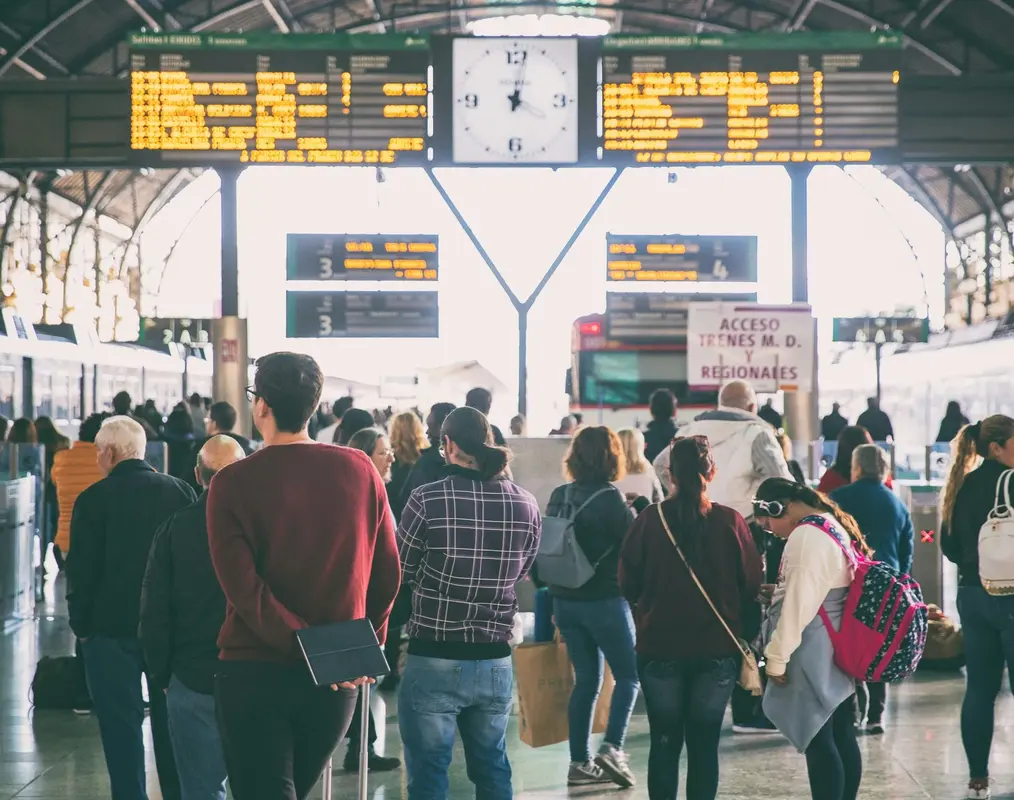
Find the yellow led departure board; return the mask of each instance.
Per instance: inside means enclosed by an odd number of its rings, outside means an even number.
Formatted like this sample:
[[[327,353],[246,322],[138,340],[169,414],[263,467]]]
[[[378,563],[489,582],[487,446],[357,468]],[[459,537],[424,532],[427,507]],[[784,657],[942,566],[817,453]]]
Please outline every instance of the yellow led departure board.
[[[603,45],[601,159],[611,164],[832,163],[886,163],[898,159],[898,86],[900,79],[901,43],[896,35],[853,35],[813,37],[807,34],[759,36],[607,37]]]
[[[304,234],[290,233],[287,237],[287,280],[340,281],[436,281],[438,277],[438,237],[434,235],[398,235]]]
[[[408,36],[258,35],[135,34],[130,40],[131,148],[135,162],[144,164],[221,162],[279,164],[425,164],[425,141],[429,111],[428,44],[424,38]]]

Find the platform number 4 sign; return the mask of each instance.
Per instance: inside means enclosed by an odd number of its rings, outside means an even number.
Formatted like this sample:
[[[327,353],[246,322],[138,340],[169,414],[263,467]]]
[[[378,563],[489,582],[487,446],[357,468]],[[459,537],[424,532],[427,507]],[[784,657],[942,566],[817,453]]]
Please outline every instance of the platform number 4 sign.
[[[716,259],[713,268],[713,274],[716,279],[721,280],[727,279],[729,275],[729,270],[724,264],[721,259]]]

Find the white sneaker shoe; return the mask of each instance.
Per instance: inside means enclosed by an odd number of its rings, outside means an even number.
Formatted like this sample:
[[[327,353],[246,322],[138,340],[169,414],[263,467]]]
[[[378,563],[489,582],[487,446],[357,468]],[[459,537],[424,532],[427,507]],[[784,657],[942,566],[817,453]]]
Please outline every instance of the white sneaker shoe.
[[[967,790],[966,798],[969,800],[991,800],[991,791],[988,783],[984,786],[973,786],[970,784]]]
[[[635,785],[636,779],[629,766],[627,753],[609,744],[603,744],[594,762],[614,783],[622,788],[630,788]]]

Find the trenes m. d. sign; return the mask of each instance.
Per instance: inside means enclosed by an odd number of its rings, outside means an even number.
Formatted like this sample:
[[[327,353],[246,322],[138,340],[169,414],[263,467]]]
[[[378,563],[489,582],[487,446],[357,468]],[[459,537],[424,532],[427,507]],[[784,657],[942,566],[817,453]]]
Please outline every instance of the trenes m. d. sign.
[[[757,391],[812,391],[815,338],[815,324],[809,304],[774,306],[743,303],[690,303],[688,326],[688,382],[692,388],[717,388],[732,380],[740,379],[750,382]]]

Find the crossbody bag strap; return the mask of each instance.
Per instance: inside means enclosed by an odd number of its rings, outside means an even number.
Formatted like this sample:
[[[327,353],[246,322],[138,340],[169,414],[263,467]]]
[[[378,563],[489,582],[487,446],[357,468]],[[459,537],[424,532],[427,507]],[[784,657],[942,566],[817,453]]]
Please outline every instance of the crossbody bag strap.
[[[656,508],[666,534],[686,567],[692,579],[725,630],[741,652],[745,653],[739,639],[733,632],[726,622],[723,616],[712,601],[709,595],[697,577],[695,572],[685,557],[674,536],[662,509],[662,504],[657,504]]]

